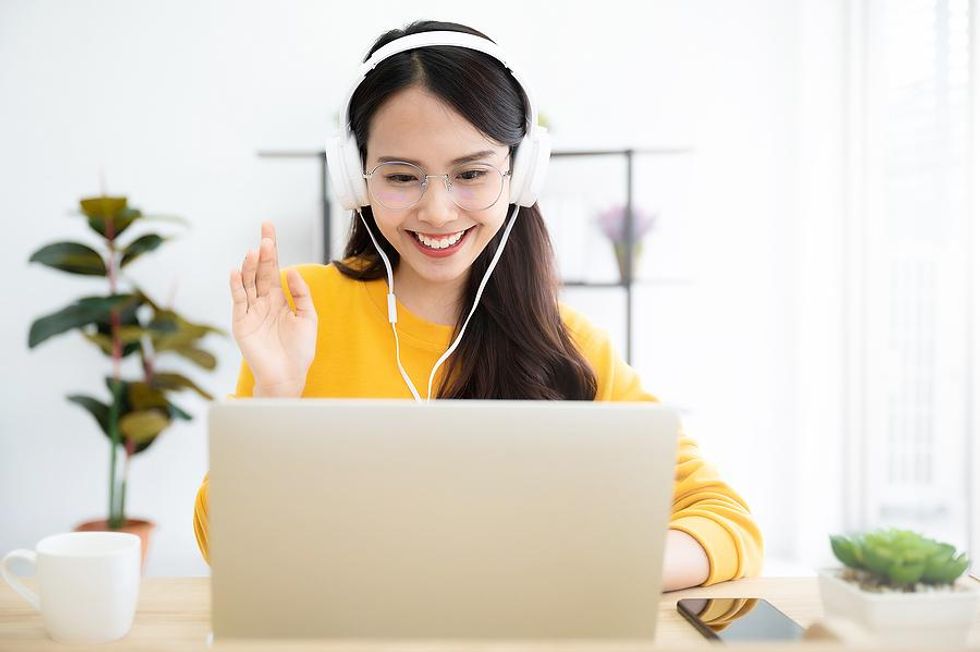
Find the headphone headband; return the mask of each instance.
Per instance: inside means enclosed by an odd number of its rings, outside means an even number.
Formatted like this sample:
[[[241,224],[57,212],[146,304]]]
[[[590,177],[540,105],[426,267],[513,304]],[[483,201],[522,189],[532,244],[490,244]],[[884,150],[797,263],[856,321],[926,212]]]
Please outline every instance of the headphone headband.
[[[454,31],[430,31],[404,36],[394,40],[378,49],[369,59],[362,64],[344,97],[338,116],[338,131],[351,133],[348,113],[353,95],[360,84],[369,73],[383,61],[395,55],[409,50],[432,46],[446,46],[461,47],[481,52],[498,60],[518,82],[528,99],[529,107],[527,119],[529,133],[538,120],[537,108],[533,98],[523,78],[508,61],[503,52],[493,41],[472,34]]]

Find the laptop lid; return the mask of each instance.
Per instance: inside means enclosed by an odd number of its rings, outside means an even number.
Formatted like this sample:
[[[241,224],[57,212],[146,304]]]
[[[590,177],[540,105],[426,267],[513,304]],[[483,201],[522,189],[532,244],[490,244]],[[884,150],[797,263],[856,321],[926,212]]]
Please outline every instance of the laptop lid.
[[[395,400],[273,399],[231,400],[213,403],[209,413],[210,448],[209,543],[212,568],[212,621],[214,638],[528,639],[553,638],[620,638],[653,640],[660,596],[663,550],[673,490],[679,420],[671,409],[649,403],[435,401],[427,405]]]

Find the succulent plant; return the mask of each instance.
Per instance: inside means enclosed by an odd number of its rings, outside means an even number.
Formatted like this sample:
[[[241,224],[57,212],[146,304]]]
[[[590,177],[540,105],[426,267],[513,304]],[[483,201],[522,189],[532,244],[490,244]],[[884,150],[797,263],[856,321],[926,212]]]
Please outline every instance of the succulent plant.
[[[849,537],[837,534],[830,537],[831,546],[835,556],[847,567],[853,569],[863,578],[879,585],[906,590],[913,590],[916,584],[951,585],[966,570],[970,562],[965,553],[958,553],[953,545],[937,541],[908,530],[882,529]]]

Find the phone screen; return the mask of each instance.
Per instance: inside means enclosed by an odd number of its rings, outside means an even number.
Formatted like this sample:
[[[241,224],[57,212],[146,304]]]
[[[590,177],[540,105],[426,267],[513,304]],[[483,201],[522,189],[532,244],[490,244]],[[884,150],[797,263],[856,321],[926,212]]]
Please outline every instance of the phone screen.
[[[677,605],[678,611],[706,637],[711,639],[729,641],[800,640],[803,635],[803,628],[764,599],[756,598],[713,598],[709,599],[680,599]]]

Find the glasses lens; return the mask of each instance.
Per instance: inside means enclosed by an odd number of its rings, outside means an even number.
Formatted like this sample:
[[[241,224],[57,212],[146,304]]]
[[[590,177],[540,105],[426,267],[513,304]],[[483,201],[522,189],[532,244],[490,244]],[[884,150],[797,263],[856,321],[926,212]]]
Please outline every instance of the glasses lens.
[[[454,171],[451,176],[451,191],[453,199],[458,206],[467,210],[482,210],[490,207],[497,201],[501,193],[503,182],[503,178],[499,170],[492,166],[480,164],[469,164]]]
[[[421,170],[414,165],[394,162],[389,162],[378,166],[368,180],[368,187],[372,197],[386,207],[393,209],[402,209],[411,206],[421,198],[423,174]]]
[[[412,164],[396,162],[387,162],[376,167],[368,179],[368,187],[373,199],[389,209],[405,209],[417,203],[423,195],[425,174],[421,169]],[[493,166],[482,164],[469,164],[456,169],[449,175],[450,193],[454,203],[465,210],[484,210],[495,204],[501,195],[503,184],[503,174]]]

